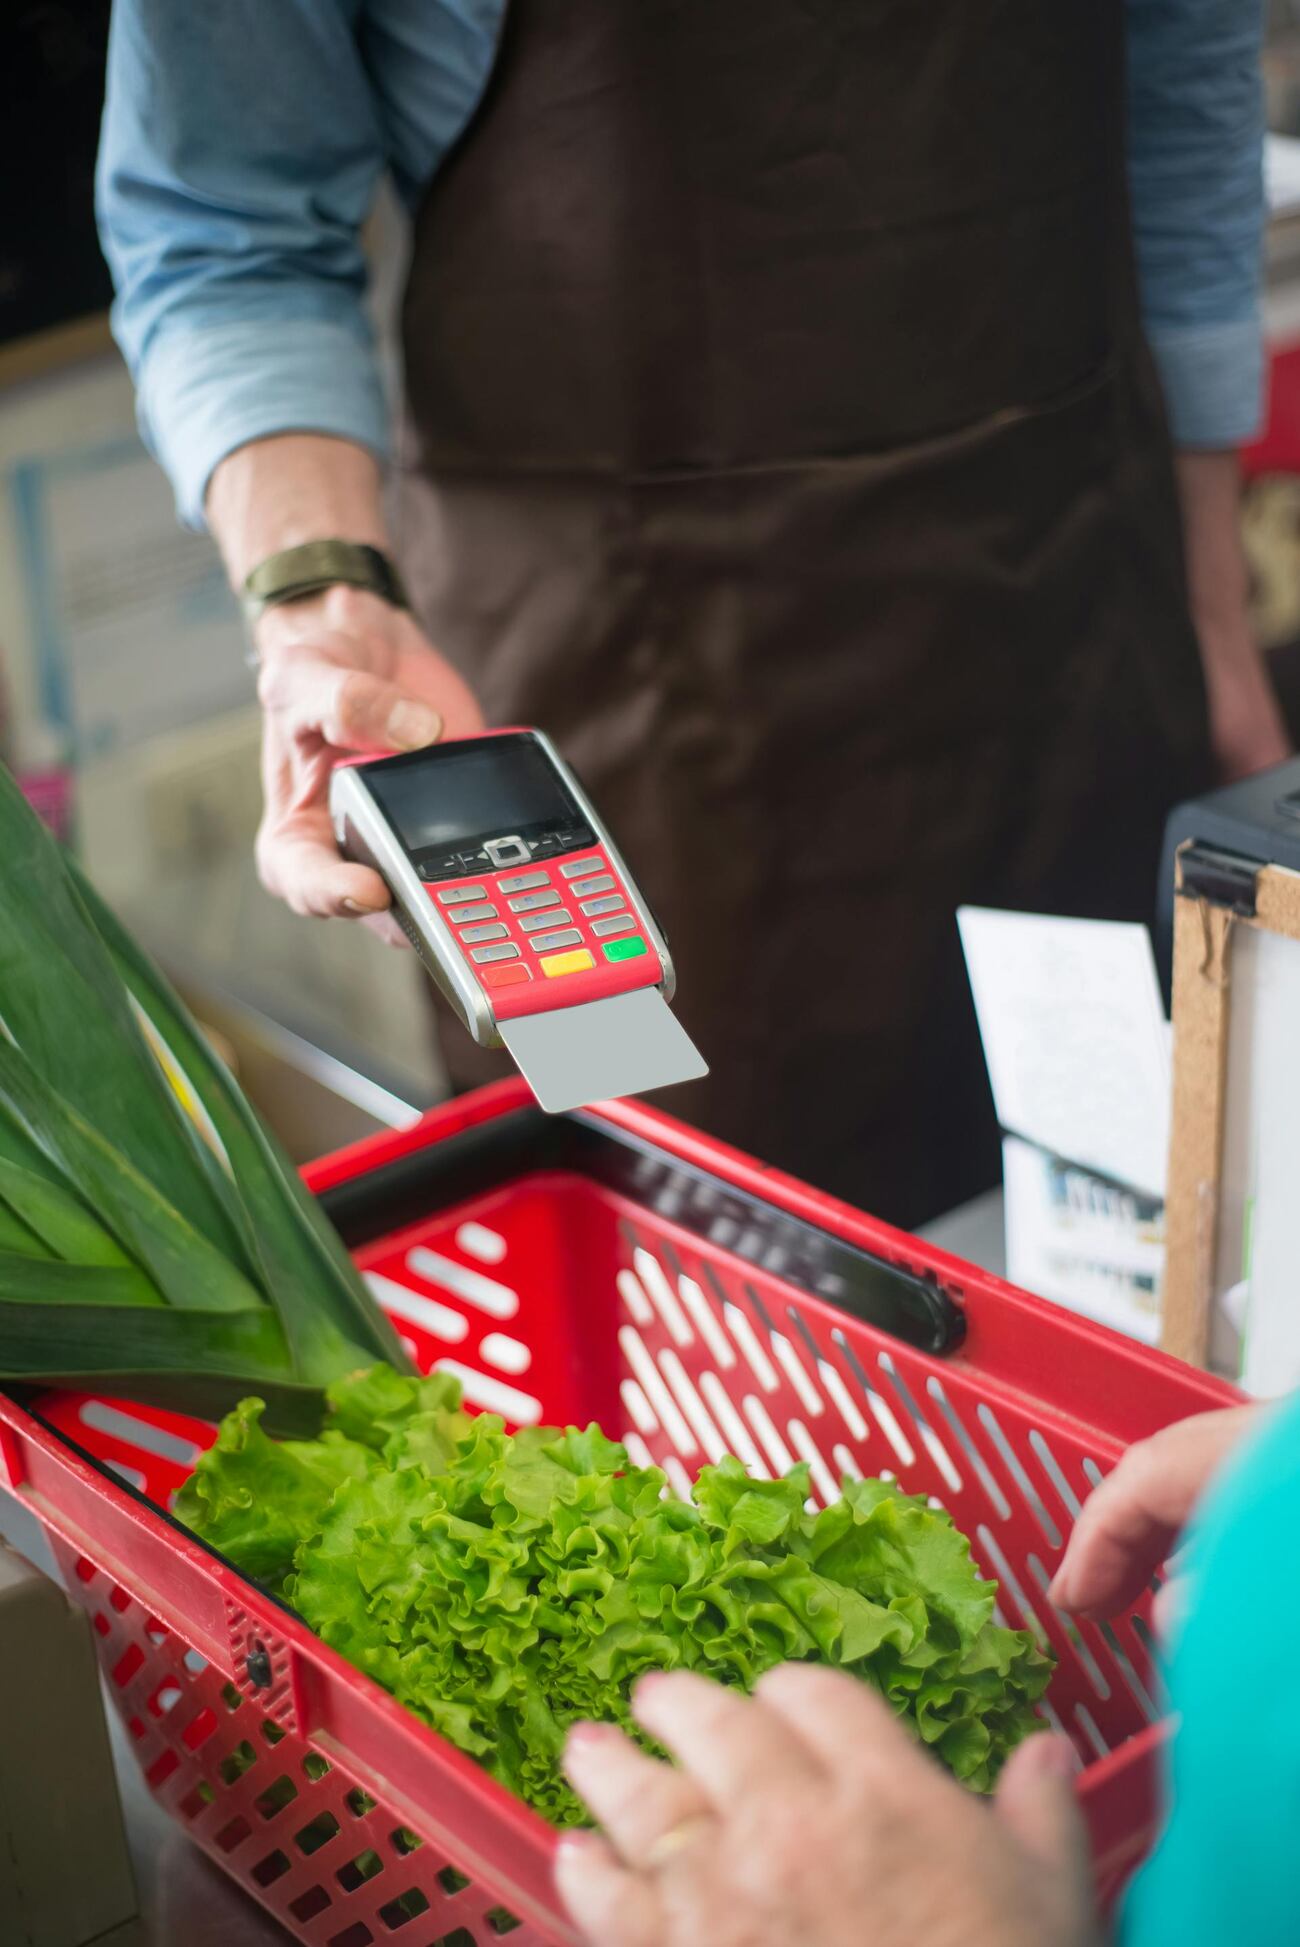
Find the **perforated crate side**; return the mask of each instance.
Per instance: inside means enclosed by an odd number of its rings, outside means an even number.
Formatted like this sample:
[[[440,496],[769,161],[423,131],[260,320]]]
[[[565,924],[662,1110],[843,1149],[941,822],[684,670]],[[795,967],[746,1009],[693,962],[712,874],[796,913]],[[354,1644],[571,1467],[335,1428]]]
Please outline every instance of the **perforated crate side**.
[[[474,1882],[449,1858],[418,1838],[398,1812],[378,1801],[341,1768],[281,1724],[154,1618],[101,1568],[56,1538],[55,1550],[67,1588],[91,1618],[106,1679],[152,1794],[206,1853],[307,1947],[364,1947],[391,1941],[401,1947],[485,1947],[508,1937],[513,1947],[547,1947],[547,1936],[513,1918],[488,1888]]]

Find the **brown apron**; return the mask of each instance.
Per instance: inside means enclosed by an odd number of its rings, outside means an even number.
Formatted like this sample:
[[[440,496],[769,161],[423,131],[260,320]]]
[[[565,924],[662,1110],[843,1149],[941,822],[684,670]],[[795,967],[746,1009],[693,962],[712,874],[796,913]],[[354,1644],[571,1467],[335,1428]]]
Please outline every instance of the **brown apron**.
[[[1168,439],[1139,323],[1125,182],[1123,0],[513,0],[489,93],[419,215],[404,320],[409,404],[400,513],[404,561],[431,636],[469,676],[493,721],[543,724],[582,774],[664,922],[679,970],[679,1013],[713,1067],[709,1080],[665,1095],[665,1106],[776,1164],[905,1224],[918,1222],[996,1178],[996,1135],[953,914],[961,901],[1120,917],[1148,916],[1164,809],[1207,775],[1204,697],[1186,606]],[[452,1022],[443,1045],[458,1085],[495,1071]]]

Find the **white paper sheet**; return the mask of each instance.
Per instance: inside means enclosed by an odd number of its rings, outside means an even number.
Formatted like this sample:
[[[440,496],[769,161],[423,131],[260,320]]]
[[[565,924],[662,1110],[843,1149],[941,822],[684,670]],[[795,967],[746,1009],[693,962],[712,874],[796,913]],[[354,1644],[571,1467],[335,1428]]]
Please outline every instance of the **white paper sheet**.
[[[1141,925],[1026,915],[967,907],[958,916],[998,1117],[1004,1129],[1089,1169],[1163,1200],[1165,1192],[1170,1108],[1170,1044],[1149,934]]]

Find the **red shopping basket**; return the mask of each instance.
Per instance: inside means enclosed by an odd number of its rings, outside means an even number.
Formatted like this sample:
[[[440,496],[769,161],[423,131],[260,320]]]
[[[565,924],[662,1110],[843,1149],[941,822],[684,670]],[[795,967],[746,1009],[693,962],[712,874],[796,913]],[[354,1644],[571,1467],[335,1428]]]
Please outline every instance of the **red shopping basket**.
[[[1033,1298],[634,1104],[546,1119],[514,1081],[445,1106],[407,1133],[380,1137],[316,1165],[308,1176],[421,1364],[456,1372],[471,1404],[518,1424],[598,1420],[685,1491],[697,1465],[731,1451],[764,1476],[806,1459],[819,1503],[833,1498],[844,1475],[887,1474],[946,1505],[999,1585],[1003,1618],[1034,1630],[1060,1658],[1045,1714],[1075,1740],[1102,1891],[1111,1895],[1149,1843],[1155,1811],[1156,1719],[1146,1601],[1111,1625],[1063,1623],[1044,1593],[1081,1500],[1131,1440],[1234,1395],[1222,1384]],[[100,1398],[51,1393],[24,1408],[0,1394],[0,1479],[50,1530],[71,1592],[90,1612],[107,1675],[154,1794],[218,1863],[311,1947],[480,1947],[511,1934],[519,1947],[573,1940],[550,1886],[554,1832],[539,1818],[173,1521],[169,1500],[213,1430],[202,1422]]]

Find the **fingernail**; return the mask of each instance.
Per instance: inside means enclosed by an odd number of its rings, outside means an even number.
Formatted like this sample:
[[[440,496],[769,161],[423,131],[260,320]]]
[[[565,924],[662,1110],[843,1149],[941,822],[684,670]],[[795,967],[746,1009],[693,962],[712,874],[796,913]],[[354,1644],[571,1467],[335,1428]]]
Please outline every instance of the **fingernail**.
[[[561,1762],[563,1770],[582,1789],[584,1781],[598,1775],[611,1743],[608,1727],[585,1725],[571,1730],[564,1744]]]
[[[581,1722],[571,1727],[567,1734],[565,1745],[566,1753],[572,1753],[580,1757],[619,1734],[616,1727],[593,1722]]]
[[[349,916],[360,917],[368,916],[382,909],[365,905],[351,898],[345,897],[340,903],[340,910]]]
[[[436,711],[420,703],[403,700],[394,706],[387,721],[386,732],[389,743],[395,749],[414,749],[423,747],[437,740],[442,730],[442,719]]]
[[[589,1854],[595,1841],[595,1834],[583,1831],[570,1831],[562,1834],[557,1845],[557,1865],[563,1867],[579,1862]]]

